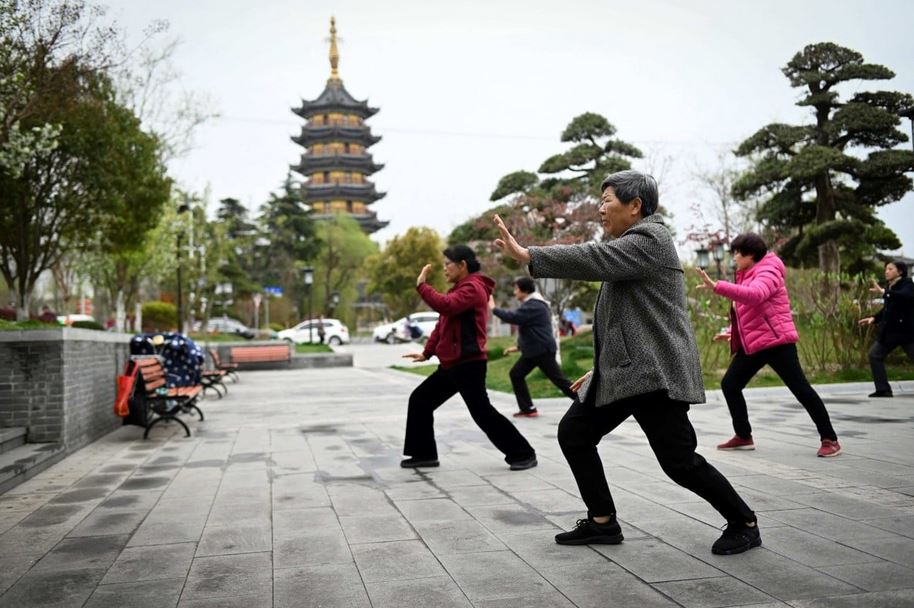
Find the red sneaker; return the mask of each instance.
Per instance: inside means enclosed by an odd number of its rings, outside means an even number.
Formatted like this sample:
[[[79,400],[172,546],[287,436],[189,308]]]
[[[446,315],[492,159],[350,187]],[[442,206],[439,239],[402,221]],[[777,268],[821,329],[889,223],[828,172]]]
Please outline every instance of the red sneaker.
[[[754,450],[755,448],[753,439],[751,437],[747,439],[742,438],[735,434],[734,437],[724,443],[717,445],[717,449],[722,450]]]
[[[514,413],[512,417],[539,417],[539,412],[535,409],[527,411],[519,411]]]
[[[821,446],[817,453],[817,457],[833,457],[839,455],[841,452],[841,448],[838,442],[827,439],[823,439],[821,442]]]

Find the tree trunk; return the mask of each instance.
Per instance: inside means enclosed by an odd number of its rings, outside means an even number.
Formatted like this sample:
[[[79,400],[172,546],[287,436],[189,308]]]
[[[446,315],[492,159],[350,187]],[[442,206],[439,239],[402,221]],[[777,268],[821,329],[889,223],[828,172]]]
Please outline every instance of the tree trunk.
[[[116,297],[115,328],[116,332],[124,332],[125,330],[126,315],[125,306],[125,295],[123,289],[118,289]]]
[[[28,321],[29,319],[30,294],[20,293],[15,293],[16,301],[16,321]]]
[[[823,224],[834,220],[836,216],[836,209],[833,192],[828,172],[816,178],[815,183],[817,197],[816,224]],[[836,241],[830,240],[822,243],[818,246],[819,266],[820,271],[830,274],[837,274],[840,270],[840,259],[838,247]]]

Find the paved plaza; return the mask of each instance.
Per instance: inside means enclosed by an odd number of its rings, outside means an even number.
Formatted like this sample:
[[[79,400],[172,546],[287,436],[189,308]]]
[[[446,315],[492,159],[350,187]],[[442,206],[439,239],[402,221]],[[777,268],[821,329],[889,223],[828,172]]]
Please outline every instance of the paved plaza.
[[[706,503],[669,481],[657,465],[638,426],[630,419],[600,445],[626,541],[619,546],[556,546],[552,536],[584,516],[584,508],[556,440],[556,428],[567,403],[560,399],[539,401],[541,417],[516,421],[538,453],[539,467],[513,473],[473,423],[461,402],[453,399],[435,415],[441,468],[416,471],[399,469],[407,398],[421,378],[386,368],[410,346],[354,345],[356,368],[246,372],[225,399],[204,401],[205,422],[191,421],[191,439],[168,426],[156,427],[146,442],[139,427],[124,427],[74,454],[0,497],[0,607],[398,607],[726,607],[914,607],[914,382],[896,386],[896,399],[868,400],[869,384],[820,387],[845,452],[835,459],[815,458],[818,442],[812,422],[784,388],[748,391],[757,451],[719,453],[712,446],[732,435],[729,416],[718,391],[709,393],[709,403],[691,409],[701,453],[719,468],[757,512],[764,546],[738,556],[714,556],[709,549],[724,522]],[[513,396],[497,393],[492,400],[505,415],[515,411]]]

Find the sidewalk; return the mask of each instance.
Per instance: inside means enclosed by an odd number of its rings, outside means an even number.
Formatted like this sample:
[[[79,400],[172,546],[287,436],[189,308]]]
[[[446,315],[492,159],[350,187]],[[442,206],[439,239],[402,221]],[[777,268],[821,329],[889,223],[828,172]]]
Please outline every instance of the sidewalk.
[[[416,472],[399,468],[407,397],[420,378],[378,367],[246,372],[224,400],[204,402],[205,422],[191,422],[192,438],[160,426],[143,442],[141,428],[123,427],[0,497],[0,607],[300,607],[566,607],[570,606],[803,607],[914,606],[914,382],[897,387],[895,399],[867,400],[870,385],[820,386],[845,452],[835,459],[815,458],[818,441],[810,419],[784,388],[749,391],[757,451],[719,453],[712,446],[732,435],[728,413],[718,392],[709,393],[709,403],[691,410],[702,454],[720,469],[758,513],[764,546],[742,555],[722,557],[709,552],[723,522],[701,499],[670,482],[657,465],[637,425],[630,419],[605,440],[600,447],[626,539],[621,546],[569,547],[554,545],[553,536],[585,513],[555,437],[565,400],[540,400],[541,417],[516,421],[538,452],[539,467],[511,473],[457,400],[446,404],[435,418],[442,467]],[[508,415],[515,409],[512,395],[493,394],[495,406]]]

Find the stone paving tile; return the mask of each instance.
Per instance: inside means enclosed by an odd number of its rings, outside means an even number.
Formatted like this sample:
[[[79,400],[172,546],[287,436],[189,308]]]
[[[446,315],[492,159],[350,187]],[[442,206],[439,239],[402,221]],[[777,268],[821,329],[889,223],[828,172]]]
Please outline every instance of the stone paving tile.
[[[234,525],[206,526],[199,542],[196,555],[198,556],[264,552],[272,550],[272,532],[271,527],[269,523],[263,525]]]
[[[576,606],[563,595],[557,591],[546,592],[539,595],[514,598],[502,598],[491,600],[481,600],[474,602],[475,608],[573,608]]]
[[[102,581],[103,585],[151,580],[180,578],[182,582],[187,575],[196,549],[195,543],[178,543],[180,544],[130,547],[123,550],[109,569]]]
[[[792,602],[789,604],[794,608],[860,608],[864,607],[883,608],[910,608],[914,603],[914,590],[908,589],[899,590],[883,591],[868,593],[861,593],[849,595],[843,595]]]
[[[45,571],[37,572],[31,571],[18,580],[9,590],[0,597],[0,608],[79,608],[93,592],[105,573],[105,568],[91,568],[87,569],[72,569],[57,571]]]
[[[472,516],[468,512],[451,499],[431,499],[429,500],[419,500],[399,501],[395,504],[399,510],[411,523],[443,521],[472,520]]]
[[[634,606],[650,608],[665,608],[677,605],[646,583],[612,563],[605,560],[600,563],[578,564],[567,564],[559,567],[542,569],[541,574],[560,592],[579,608],[602,608],[608,606]]]
[[[272,592],[268,590],[255,594],[246,594],[230,597],[207,598],[192,600],[188,600],[182,599],[178,604],[178,608],[244,608],[267,607],[273,606],[273,599]]]
[[[66,538],[59,543],[34,566],[32,572],[51,572],[74,569],[107,568],[111,566],[126,544],[128,537],[124,536],[105,536],[81,538]]]
[[[381,582],[366,582],[366,586],[373,608],[426,608],[434,606],[436,608],[469,608],[473,606],[455,582],[448,576],[437,576],[427,578],[404,580],[393,580]],[[476,602],[475,607],[481,605]],[[531,603],[524,606],[530,607]]]
[[[518,503],[515,499],[493,486],[487,484],[480,486],[471,486],[456,488],[449,490],[448,494],[451,500],[463,507],[501,505]]]
[[[272,561],[270,553],[250,553],[252,554],[225,555],[195,558],[192,563],[182,595],[181,600],[192,600],[233,597],[244,595],[260,595],[268,592],[272,584]]]
[[[604,563],[606,559],[588,546],[576,546],[560,545],[554,542],[554,537],[559,529],[497,534],[499,539],[511,550],[527,563],[539,572],[548,567],[557,567],[569,564],[595,564]]]
[[[884,530],[905,536],[910,538],[914,538],[914,514],[902,516],[876,519],[863,520],[863,523]]]
[[[428,482],[423,480],[417,480],[404,483],[399,483],[390,486],[384,491],[388,498],[395,501],[406,500],[416,500],[436,498],[447,498],[446,494],[441,490]]]
[[[130,534],[136,530],[149,513],[149,509],[137,510],[115,510],[98,507],[77,525],[68,535],[69,537],[94,536],[117,534]]]
[[[521,505],[509,505],[483,506],[468,507],[466,509],[474,518],[495,534],[517,532],[533,530],[554,530],[555,526],[540,514]]]
[[[836,578],[840,579],[867,591],[879,591],[891,589],[914,589],[914,570],[897,564],[886,562],[871,563],[839,566],[822,567],[822,571]]]
[[[552,591],[551,585],[536,571],[510,551],[497,551],[464,555],[441,555],[440,558],[443,565],[471,601],[518,597]]]
[[[149,581],[136,581],[113,584],[102,584],[97,587],[83,608],[175,608],[185,581],[184,576],[178,578]]]
[[[836,565],[857,564],[876,561],[874,556],[847,546],[841,542],[823,538],[793,527],[765,528],[763,541],[765,548],[774,552],[804,564],[815,567]]]
[[[440,557],[444,555],[474,553],[482,551],[499,551],[505,549],[504,544],[494,535],[481,524],[471,519],[463,520],[427,521],[412,522],[422,539],[435,554]]]
[[[654,584],[654,588],[671,598],[681,605],[687,608],[715,608],[729,606],[740,606],[749,602],[761,604],[773,598],[758,590],[736,579],[728,577],[716,577],[712,578],[667,582]]]
[[[279,569],[274,570],[274,608],[367,608],[371,605],[364,585],[354,563],[344,564],[309,566],[297,568]]]
[[[352,548],[352,553],[362,578],[366,583],[437,577],[445,575],[443,568],[435,557],[421,541],[395,541],[389,542],[357,545]]]
[[[0,595],[7,591],[12,585],[40,559],[41,555],[31,556],[12,555],[8,556],[0,556]]]
[[[395,512],[389,515],[361,515],[340,517],[340,522],[348,542],[352,544],[414,539],[417,535],[407,521],[399,514]]]
[[[668,581],[716,577],[721,576],[722,572],[702,561],[667,544],[655,539],[635,539],[625,541],[618,545],[595,545],[594,549],[608,558],[618,565],[646,582],[653,583]]]
[[[848,546],[878,557],[907,567],[914,568],[914,543],[910,538],[900,536],[890,538],[868,539],[858,539],[851,541],[845,541]]]

